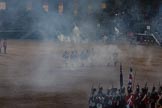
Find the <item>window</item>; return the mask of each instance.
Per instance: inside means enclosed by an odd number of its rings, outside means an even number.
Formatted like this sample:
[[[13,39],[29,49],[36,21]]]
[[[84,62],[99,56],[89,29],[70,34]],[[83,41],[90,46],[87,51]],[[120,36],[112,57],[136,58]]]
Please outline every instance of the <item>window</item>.
[[[64,9],[63,2],[59,2],[58,10],[59,14],[62,14]]]
[[[28,2],[26,7],[27,11],[31,11],[32,9],[32,2]]]
[[[0,2],[0,10],[6,10],[6,2]]]
[[[88,14],[91,14],[93,9],[92,4],[89,4],[88,7]]]
[[[107,4],[106,3],[102,3],[101,6],[102,9],[106,9],[107,8]]]
[[[78,14],[78,1],[76,0],[74,0],[74,15],[77,16]]]
[[[49,11],[49,7],[47,3],[45,4],[43,4],[43,8],[45,12],[48,12]]]

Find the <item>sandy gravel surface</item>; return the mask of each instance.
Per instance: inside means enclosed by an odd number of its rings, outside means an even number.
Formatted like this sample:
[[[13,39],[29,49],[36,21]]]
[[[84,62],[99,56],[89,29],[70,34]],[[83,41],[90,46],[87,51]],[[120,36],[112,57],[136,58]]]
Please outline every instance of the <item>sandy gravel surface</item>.
[[[126,44],[114,45],[107,45],[90,43],[88,44],[71,44],[63,43],[59,44],[52,41],[11,40],[8,40],[8,54],[0,54],[0,104],[1,108],[87,108],[88,97],[92,83],[97,87],[100,82],[105,89],[109,88],[113,85],[119,87],[119,62],[116,67],[112,64],[114,53],[118,53],[117,60],[123,64],[124,82],[127,86],[129,70],[129,68],[131,65],[136,73],[135,79],[136,79],[135,83],[139,83],[143,86],[147,81],[150,88],[153,84],[158,85],[159,82],[162,81],[162,48],[155,46],[131,46]],[[77,60],[79,61],[73,61],[69,60],[67,66],[64,62],[62,55],[65,50],[71,51],[74,50],[78,50],[79,54],[83,50],[89,49],[92,53],[89,60],[85,61]],[[85,63],[84,67],[80,64]]]

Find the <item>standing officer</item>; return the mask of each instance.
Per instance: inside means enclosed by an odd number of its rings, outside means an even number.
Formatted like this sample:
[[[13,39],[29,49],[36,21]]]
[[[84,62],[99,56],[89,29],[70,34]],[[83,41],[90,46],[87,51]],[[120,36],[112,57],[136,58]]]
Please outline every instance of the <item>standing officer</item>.
[[[4,39],[3,42],[4,53],[6,54],[7,52],[7,39]]]
[[[0,52],[1,54],[2,46],[2,40],[0,38]]]

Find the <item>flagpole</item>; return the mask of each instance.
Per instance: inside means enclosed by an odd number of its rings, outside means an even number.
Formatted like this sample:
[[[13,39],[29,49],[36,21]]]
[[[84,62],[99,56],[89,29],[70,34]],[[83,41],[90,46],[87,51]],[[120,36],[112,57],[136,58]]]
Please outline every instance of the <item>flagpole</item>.
[[[121,71],[123,71],[121,62],[120,65],[120,90],[122,90],[123,84],[123,72]]]

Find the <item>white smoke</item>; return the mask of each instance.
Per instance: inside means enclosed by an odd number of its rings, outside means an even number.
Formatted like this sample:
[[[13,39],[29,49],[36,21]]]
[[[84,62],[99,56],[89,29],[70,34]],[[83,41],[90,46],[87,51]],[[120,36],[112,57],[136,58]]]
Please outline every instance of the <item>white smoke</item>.
[[[81,32],[78,26],[75,25],[73,29],[72,30],[72,34],[71,32],[70,36],[68,36],[61,34],[57,36],[57,39],[60,41],[58,42],[69,43],[76,43],[74,44],[83,43],[87,42],[84,40],[83,39],[81,36]]]

